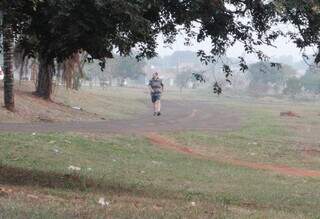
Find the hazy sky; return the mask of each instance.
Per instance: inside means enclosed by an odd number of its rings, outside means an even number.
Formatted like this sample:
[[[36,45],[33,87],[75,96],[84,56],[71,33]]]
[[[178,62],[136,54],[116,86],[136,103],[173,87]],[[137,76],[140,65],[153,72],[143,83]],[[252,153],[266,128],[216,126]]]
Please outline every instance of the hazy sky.
[[[272,59],[272,58],[276,59],[282,56],[292,56],[293,61],[297,62],[302,60],[302,54],[300,50],[287,38],[282,37],[277,40],[274,44],[277,48],[264,46],[260,48],[262,51]],[[186,50],[197,51],[201,49],[207,52],[210,52],[211,45],[209,40],[200,44],[193,40],[193,45],[189,47],[184,45],[184,38],[183,33],[177,37],[177,41],[171,46],[173,48],[165,48],[163,44],[163,40],[161,36],[158,38],[159,46],[157,50],[160,56],[171,55],[174,51],[179,50]],[[242,45],[238,43],[232,48],[227,51],[227,55],[231,57],[235,57],[236,58],[245,54]],[[281,24],[271,28],[274,30],[280,30],[286,32],[290,31],[293,32],[298,32],[292,25],[285,24]],[[246,60],[249,62],[254,62],[258,59],[254,56],[250,56],[246,55]],[[313,53],[313,49],[309,49],[307,53],[311,54]],[[197,32],[197,27],[193,30]]]
[[[294,60],[292,61],[300,61],[302,56],[301,51],[291,42],[287,39],[283,38],[279,38],[274,45],[278,48],[264,46],[260,49],[265,52],[265,54],[272,58],[277,58],[281,56],[292,56]],[[209,41],[202,43],[198,43],[194,41],[192,46],[184,46],[184,38],[181,34],[175,43],[169,48],[164,46],[162,42],[161,37],[159,37],[159,46],[157,50],[160,56],[171,55],[175,51],[180,50],[184,50],[197,51],[200,49],[204,50],[209,53],[211,45]],[[243,48],[241,44],[237,44],[233,48],[228,49],[227,55],[231,57],[237,57],[245,55]],[[253,56],[247,56],[246,54],[246,58],[250,61],[255,61],[256,58]]]

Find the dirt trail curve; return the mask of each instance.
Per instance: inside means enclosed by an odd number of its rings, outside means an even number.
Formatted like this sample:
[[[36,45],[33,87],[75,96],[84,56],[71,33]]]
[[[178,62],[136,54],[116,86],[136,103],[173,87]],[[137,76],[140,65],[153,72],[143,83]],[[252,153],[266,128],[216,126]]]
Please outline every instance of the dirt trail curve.
[[[163,107],[164,111],[162,117],[153,117],[151,112],[136,116],[136,118],[125,120],[117,120],[82,122],[41,123],[30,123],[26,124],[8,123],[0,123],[0,132],[38,132],[42,133],[49,132],[76,132],[99,133],[135,133],[172,131],[195,130],[204,130],[223,131],[236,129],[241,126],[239,113],[234,110],[228,109],[220,105],[215,105],[200,101],[188,101],[184,102],[180,101],[163,101]]]
[[[260,170],[264,170],[274,172],[285,175],[295,176],[302,177],[320,177],[320,170],[312,170],[300,168],[291,167],[283,165],[270,164],[254,162],[245,161],[221,156],[211,155],[205,154],[198,151],[187,146],[182,145],[172,140],[162,136],[156,133],[149,133],[145,135],[152,143],[160,146],[164,148],[174,150],[181,153],[190,155],[191,156],[195,156],[201,158],[201,159],[212,160],[216,162],[228,164],[235,166],[243,167],[251,169]]]

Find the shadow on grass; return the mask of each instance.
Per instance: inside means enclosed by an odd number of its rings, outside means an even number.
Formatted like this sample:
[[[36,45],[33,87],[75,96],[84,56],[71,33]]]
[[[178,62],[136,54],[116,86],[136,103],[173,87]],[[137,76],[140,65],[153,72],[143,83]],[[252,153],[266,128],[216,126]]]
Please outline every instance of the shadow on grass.
[[[189,201],[196,200],[214,203],[215,205],[226,208],[230,205],[233,205],[247,208],[260,209],[265,209],[274,208],[271,206],[261,206],[255,203],[241,203],[240,200],[235,200],[227,194],[217,194],[214,196],[209,196],[201,192],[175,191],[166,189],[161,187],[157,187],[151,184],[147,185],[143,185],[142,183],[136,184],[130,184],[125,182],[121,182],[121,179],[115,181],[107,180],[103,178],[97,179],[92,178],[78,174],[66,174],[54,172],[26,169],[17,167],[1,166],[0,164],[0,184],[14,186],[20,186],[39,187],[52,189],[56,189],[85,192],[100,193],[106,193],[118,195],[131,195],[137,197],[156,199],[177,200]]]
[[[107,192],[113,194],[130,194],[143,197],[171,199],[185,199],[187,198],[182,192],[172,191],[150,185],[142,185],[142,183],[130,184],[124,182],[108,180],[103,178],[97,179],[92,178],[78,174],[66,174],[54,172],[49,172],[37,170],[33,170],[16,167],[0,166],[0,184],[6,185],[21,186],[39,187],[55,189],[69,190],[74,191],[97,192]]]

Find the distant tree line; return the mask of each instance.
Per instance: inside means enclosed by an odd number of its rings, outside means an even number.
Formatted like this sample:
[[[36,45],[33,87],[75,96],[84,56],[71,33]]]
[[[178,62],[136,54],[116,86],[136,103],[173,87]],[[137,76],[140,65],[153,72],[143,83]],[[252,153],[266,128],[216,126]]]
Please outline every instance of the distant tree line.
[[[303,76],[298,77],[296,70],[285,64],[281,64],[278,66],[273,66],[269,63],[260,62],[250,65],[248,71],[250,80],[248,89],[253,92],[259,94],[264,94],[268,89],[272,89],[275,93],[287,95],[294,98],[295,96],[300,94],[303,92],[307,92],[311,94],[320,94],[320,66],[315,64],[310,65]]]
[[[138,61],[133,57],[128,56],[128,57],[115,56],[113,59],[106,59],[106,67],[102,69],[98,64],[98,63],[94,61],[89,63],[85,67],[85,76],[83,79],[91,83],[94,81],[98,81],[101,87],[111,86],[114,80],[116,80],[118,85],[125,86],[126,79],[137,80],[145,77],[145,71],[146,61],[144,60]]]

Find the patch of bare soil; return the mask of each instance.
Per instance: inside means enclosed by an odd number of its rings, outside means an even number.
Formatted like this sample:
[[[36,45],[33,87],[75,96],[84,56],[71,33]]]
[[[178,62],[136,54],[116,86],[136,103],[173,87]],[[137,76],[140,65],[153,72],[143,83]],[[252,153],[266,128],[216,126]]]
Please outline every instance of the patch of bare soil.
[[[0,108],[0,122],[20,122],[44,122],[49,123],[53,122],[70,121],[96,121],[101,119],[97,115],[91,114],[80,110],[74,109],[70,106],[67,106],[61,103],[57,103],[53,101],[47,101],[43,99],[37,97],[33,95],[32,91],[30,91],[26,88],[27,89],[19,90],[20,89],[15,90],[15,95],[16,111],[13,113],[8,111],[3,108]],[[0,85],[0,99],[3,100],[3,85]]]
[[[304,148],[302,151],[305,156],[307,156],[320,157],[320,149],[313,148],[309,147],[310,148]]]
[[[284,112],[280,112],[280,116],[283,117],[294,117],[301,118],[299,117],[301,116],[296,113],[291,111],[288,111]]]
[[[290,167],[282,165],[277,165],[261,163],[257,163],[240,160],[225,157],[223,158],[219,157],[209,156],[198,151],[189,148],[189,147],[179,144],[160,135],[156,133],[150,133],[145,135],[152,143],[160,146],[164,148],[174,150],[178,152],[194,156],[201,158],[229,164],[242,167],[259,170],[265,170],[275,172],[280,174],[287,175],[302,177],[320,177],[320,171],[298,168]]]
[[[179,144],[174,141],[164,137],[156,133],[149,133],[145,135],[152,143],[160,146],[167,149],[172,149],[178,152],[184,153],[186,154],[198,156],[202,157],[203,155],[200,153],[189,148],[190,147],[184,146]]]

